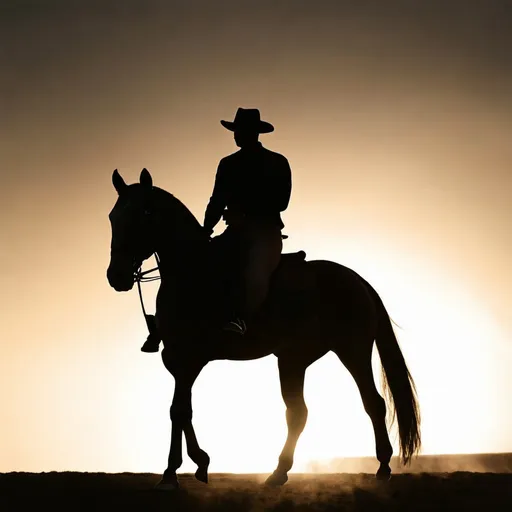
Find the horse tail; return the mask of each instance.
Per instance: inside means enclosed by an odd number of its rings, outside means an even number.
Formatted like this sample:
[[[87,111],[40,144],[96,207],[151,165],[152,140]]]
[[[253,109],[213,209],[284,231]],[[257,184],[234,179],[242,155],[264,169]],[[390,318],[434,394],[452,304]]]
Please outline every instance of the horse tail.
[[[421,447],[420,418],[420,411],[415,384],[407,366],[392,326],[391,320],[383,303],[377,292],[368,284],[370,292],[374,299],[378,314],[378,328],[376,338],[376,343],[382,365],[382,383],[390,417],[390,426],[397,419],[400,444],[400,455],[402,463],[406,465],[410,463],[413,456],[419,452]]]

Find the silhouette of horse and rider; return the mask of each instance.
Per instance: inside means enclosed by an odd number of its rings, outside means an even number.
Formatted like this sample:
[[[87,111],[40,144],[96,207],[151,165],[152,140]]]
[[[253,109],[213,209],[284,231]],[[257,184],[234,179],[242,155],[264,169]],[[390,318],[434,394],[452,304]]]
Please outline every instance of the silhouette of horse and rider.
[[[385,306],[374,288],[353,270],[326,260],[305,261],[305,253],[282,254],[282,213],[288,207],[291,191],[291,170],[286,157],[262,147],[258,135],[273,132],[274,126],[261,120],[259,110],[239,108],[233,122],[221,121],[223,126],[234,133],[235,141],[240,150],[220,160],[213,189],[202,226],[182,202],[171,194],[153,185],[153,179],[145,168],[141,173],[139,182],[128,186],[116,169],[111,178],[119,196],[109,216],[112,228],[111,255],[107,275],[110,285],[117,291],[131,290],[143,261],[155,254],[158,258],[161,283],[157,296],[155,317],[147,315],[150,334],[141,350],[154,353],[163,342],[162,362],[176,380],[171,410],[172,432],[168,465],[157,487],[164,490],[179,488],[176,472],[182,463],[182,437],[184,433],[188,454],[197,465],[196,478],[206,483],[208,479],[209,455],[199,447],[192,421],[191,391],[197,376],[208,362],[221,359],[250,360],[273,354],[277,357],[282,394],[286,407],[288,435],[276,468],[266,483],[270,485],[283,485],[292,466],[295,447],[307,420],[307,408],[302,395],[306,368],[331,350],[335,353],[353,376],[374,429],[379,479],[388,479],[391,473],[389,464],[392,454],[386,423],[386,403],[376,389],[371,364],[372,347],[375,341],[382,363],[382,372],[388,407],[397,420],[402,462],[407,465],[421,447],[419,407],[414,384],[398,344]],[[212,238],[213,230],[222,217],[228,226],[221,235]]]

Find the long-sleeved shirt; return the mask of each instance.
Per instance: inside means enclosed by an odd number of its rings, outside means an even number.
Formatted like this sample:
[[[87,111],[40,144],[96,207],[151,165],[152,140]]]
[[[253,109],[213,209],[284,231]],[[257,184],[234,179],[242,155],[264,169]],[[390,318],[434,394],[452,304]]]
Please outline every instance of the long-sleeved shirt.
[[[225,208],[243,214],[248,218],[259,219],[276,223],[282,230],[284,226],[280,213],[287,209],[291,193],[291,171],[288,161],[283,155],[271,151],[258,144],[249,148],[243,148],[237,152],[226,157],[220,161],[216,175],[214,189],[205,213],[204,226],[207,230],[212,230],[219,221]]]

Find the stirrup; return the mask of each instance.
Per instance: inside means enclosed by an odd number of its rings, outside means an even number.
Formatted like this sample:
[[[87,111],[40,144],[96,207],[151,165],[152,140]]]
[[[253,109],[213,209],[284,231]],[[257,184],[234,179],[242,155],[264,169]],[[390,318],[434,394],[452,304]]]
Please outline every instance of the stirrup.
[[[223,330],[232,332],[241,335],[245,334],[247,327],[245,321],[241,319],[237,318],[237,319],[229,321],[228,323],[224,325]]]

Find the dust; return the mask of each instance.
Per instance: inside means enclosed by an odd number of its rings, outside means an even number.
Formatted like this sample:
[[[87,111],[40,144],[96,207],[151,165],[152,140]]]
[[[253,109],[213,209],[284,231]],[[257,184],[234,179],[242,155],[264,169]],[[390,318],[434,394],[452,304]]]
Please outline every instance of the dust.
[[[406,473],[441,473],[464,472],[493,473],[512,473],[512,453],[495,453],[493,454],[461,454],[439,455],[422,455],[414,458],[409,466],[403,467],[397,457],[393,457],[390,465],[394,474]],[[376,473],[380,463],[373,457],[364,457],[360,458],[340,458],[327,461],[311,461],[307,467],[307,472],[314,473]]]

